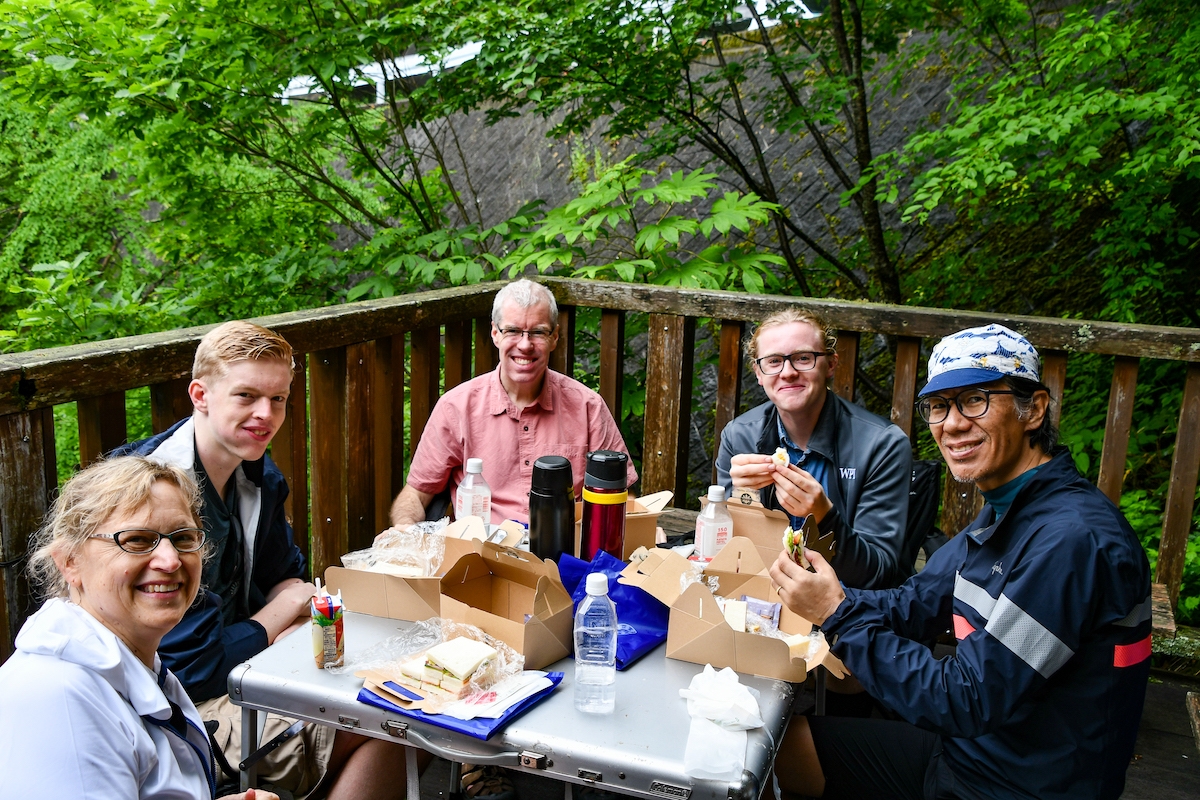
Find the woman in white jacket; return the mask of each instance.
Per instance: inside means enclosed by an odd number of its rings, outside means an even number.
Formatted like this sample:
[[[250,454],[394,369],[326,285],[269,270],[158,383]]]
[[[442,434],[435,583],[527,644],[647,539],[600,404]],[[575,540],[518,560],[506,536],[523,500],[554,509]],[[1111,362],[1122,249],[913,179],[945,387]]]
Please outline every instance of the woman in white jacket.
[[[198,519],[199,495],[194,481],[181,470],[132,456],[103,461],[82,471],[65,483],[39,534],[27,571],[48,600],[23,626],[15,641],[16,650],[0,670],[0,778],[13,797],[138,798],[197,800],[214,797],[217,775],[202,720],[176,678],[162,666],[156,652],[160,638],[178,622],[198,593],[205,536]],[[244,800],[279,800],[272,793],[251,791],[229,797]]]

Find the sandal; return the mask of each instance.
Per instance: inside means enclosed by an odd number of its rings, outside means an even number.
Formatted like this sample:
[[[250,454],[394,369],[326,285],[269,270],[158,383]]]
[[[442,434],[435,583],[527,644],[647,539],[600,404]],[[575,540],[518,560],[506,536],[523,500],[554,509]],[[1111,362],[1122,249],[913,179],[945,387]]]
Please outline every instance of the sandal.
[[[515,800],[516,796],[515,788],[506,771],[501,768],[489,765],[481,766],[462,764],[460,781],[462,793],[470,800]]]

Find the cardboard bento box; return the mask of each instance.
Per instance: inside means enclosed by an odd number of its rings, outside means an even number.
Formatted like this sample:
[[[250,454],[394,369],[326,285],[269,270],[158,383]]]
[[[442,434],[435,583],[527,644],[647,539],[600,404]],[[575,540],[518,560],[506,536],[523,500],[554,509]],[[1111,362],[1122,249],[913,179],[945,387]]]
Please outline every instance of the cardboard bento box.
[[[562,583],[554,561],[539,559],[531,553],[489,543],[479,543],[474,552],[459,559],[442,577],[440,606],[442,618],[473,625],[505,642],[524,655],[526,669],[540,669],[570,655],[572,648],[573,602]]]
[[[782,542],[783,533],[790,525],[790,517],[782,511],[766,508],[759,501],[757,492],[735,489],[733,496],[729,498],[726,504],[733,522],[732,536],[747,538],[755,545],[762,563],[768,566],[773,563],[783,549]],[[819,552],[828,560],[833,556],[836,546],[832,532],[823,538],[818,538],[816,525],[811,516],[805,519],[805,540],[810,548]],[[707,504],[707,498],[701,497],[701,507]]]
[[[441,578],[461,557],[475,552],[487,533],[482,520],[477,517],[467,517],[450,525],[440,534],[427,534],[433,536],[442,535],[445,539],[444,558],[436,576],[410,577],[335,566],[327,567],[324,577],[327,590],[335,593],[340,592],[345,608],[352,611],[393,619],[418,621],[441,616]],[[507,521],[498,527],[506,531],[505,543],[518,543],[525,532],[518,522]]]
[[[681,592],[680,578],[696,565],[670,550],[654,549],[645,560],[631,565],[622,572],[620,581],[643,589],[670,607],[666,655],[671,658],[720,668],[729,667],[736,671],[791,682],[803,682],[809,669],[821,664],[837,677],[846,674],[845,668],[825,645],[820,646],[809,661],[793,656],[785,640],[733,629],[726,620],[711,591],[702,583],[694,582]],[[743,595],[774,603],[781,602],[759,554],[757,545],[746,537],[735,536],[704,569],[705,574],[717,576],[721,595],[735,599]],[[785,606],[781,609],[779,629],[788,634],[808,635],[814,628],[811,622],[792,612]]]
[[[649,550],[656,547],[657,518],[673,497],[673,491],[662,491],[645,497],[629,499],[626,504],[626,519],[622,560],[628,561],[631,553],[640,547],[644,547]],[[573,555],[579,558],[582,532],[582,518],[583,502],[576,502],[575,513],[575,550]]]

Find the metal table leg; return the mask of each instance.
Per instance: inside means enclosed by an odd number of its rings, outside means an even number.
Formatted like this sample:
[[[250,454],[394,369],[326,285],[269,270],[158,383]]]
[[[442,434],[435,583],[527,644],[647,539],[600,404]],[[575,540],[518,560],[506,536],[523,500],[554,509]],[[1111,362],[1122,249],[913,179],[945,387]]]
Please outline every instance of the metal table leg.
[[[242,710],[242,753],[253,753],[258,748],[258,710],[243,705]],[[240,769],[240,788],[243,793],[257,782],[257,770],[256,763],[252,763],[245,769]]]

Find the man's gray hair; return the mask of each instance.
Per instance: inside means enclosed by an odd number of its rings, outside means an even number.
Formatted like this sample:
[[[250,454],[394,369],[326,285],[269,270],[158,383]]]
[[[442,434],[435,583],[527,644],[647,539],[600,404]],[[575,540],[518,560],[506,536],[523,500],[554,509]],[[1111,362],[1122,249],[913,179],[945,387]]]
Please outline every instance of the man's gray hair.
[[[558,326],[558,309],[556,301],[553,295],[545,286],[526,279],[521,279],[503,287],[497,294],[493,303],[492,316],[492,322],[498,327],[503,323],[502,309],[505,304],[510,302],[523,309],[527,309],[539,304],[546,304],[549,309],[550,321],[553,328]]]
[[[1039,391],[1045,391],[1049,395],[1049,389],[1039,382],[1013,376],[1006,376],[1001,380],[1013,393],[1013,401],[1018,419],[1024,421],[1031,417],[1033,410],[1033,395]],[[1051,422],[1051,413],[1056,403],[1051,394],[1041,426],[1030,432],[1030,446],[1040,448],[1046,455],[1051,455],[1059,439],[1059,429]]]

